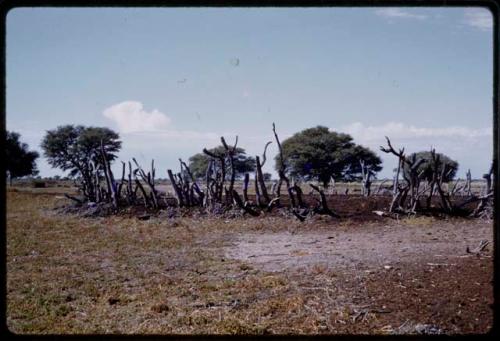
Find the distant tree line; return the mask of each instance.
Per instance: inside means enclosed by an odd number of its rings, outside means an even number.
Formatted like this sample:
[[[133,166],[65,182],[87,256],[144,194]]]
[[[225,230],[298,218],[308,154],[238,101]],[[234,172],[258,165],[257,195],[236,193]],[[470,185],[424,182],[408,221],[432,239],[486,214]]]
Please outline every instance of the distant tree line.
[[[7,177],[12,185],[12,179],[28,176],[36,176],[38,172],[36,160],[39,156],[38,152],[29,150],[29,146],[25,143],[21,142],[19,133],[6,131],[5,147],[6,167]]]
[[[373,179],[382,168],[382,161],[373,151],[368,148],[355,143],[350,135],[331,131],[326,127],[318,126],[300,131],[282,142],[283,166],[279,154],[274,157],[274,167],[277,172],[283,167],[292,179],[307,181],[318,181],[326,188],[331,181],[361,181],[368,173]],[[42,141],[41,146],[49,164],[64,171],[69,171],[69,177],[80,176],[87,185],[87,190],[92,191],[90,184],[94,181],[90,177],[92,167],[99,167],[104,171],[100,153],[101,142],[107,155],[107,160],[111,162],[116,159],[116,155],[122,146],[118,134],[109,128],[66,125],[48,131]],[[38,174],[36,160],[39,156],[36,151],[29,151],[27,144],[20,142],[20,135],[14,132],[7,132],[6,143],[7,170],[12,178]],[[256,158],[247,155],[244,148],[237,147],[234,156],[235,179],[242,179],[245,174],[255,172],[256,166]],[[205,178],[210,157],[202,151],[188,158],[188,164],[193,176],[197,178]],[[433,173],[430,164],[430,152],[423,151],[409,155],[410,158],[425,159],[419,166],[418,172],[423,172],[423,177],[430,181]],[[446,168],[443,181],[448,182],[454,180],[459,163],[440,153],[441,165]],[[216,155],[224,155],[225,151],[223,145],[207,150]],[[264,181],[270,181],[271,173],[263,173]],[[410,174],[407,164],[403,169],[403,175]],[[225,166],[228,173],[230,166],[228,161]]]
[[[67,196],[79,202],[112,203],[114,210],[126,203],[134,205],[142,201],[144,205],[155,209],[169,205],[167,198],[175,199],[179,207],[199,206],[209,210],[231,209],[237,204],[244,212],[259,216],[263,211],[269,212],[275,207],[282,207],[281,200],[287,201],[291,213],[302,221],[307,216],[316,213],[339,217],[328,206],[324,191],[332,181],[362,181],[362,195],[370,195],[372,182],[382,168],[382,161],[373,151],[366,147],[355,143],[350,135],[333,131],[321,125],[303,130],[280,142],[273,122],[273,133],[279,152],[274,158],[274,168],[278,174],[278,180],[270,184],[271,174],[263,172],[267,148],[273,141],[266,142],[262,155],[248,156],[244,148],[238,147],[238,136],[230,146],[222,136],[220,145],[190,156],[188,164],[180,159],[180,172],[176,173],[167,168],[168,179],[175,193],[175,198],[157,190],[156,170],[153,159],[148,172],[133,158],[128,163],[122,162],[121,180],[111,170],[111,163],[115,160],[122,145],[119,134],[108,128],[66,125],[47,131],[41,143],[47,161],[52,167],[68,171],[84,199]],[[387,146],[379,149],[398,158],[398,166],[390,189],[384,187],[384,194],[389,190],[394,195],[388,213],[414,214],[424,209],[430,210],[432,196],[439,195],[441,209],[450,214],[467,214],[464,208],[468,203],[480,201],[479,205],[472,215],[476,216],[491,212],[493,168],[482,177],[486,180],[486,188],[480,196],[471,193],[471,174],[468,170],[465,185],[459,186],[459,181],[453,182],[459,166],[456,161],[434,150],[406,154],[403,148],[396,150],[387,137]],[[10,179],[37,174],[36,160],[39,156],[36,151],[30,151],[26,143],[21,143],[19,134],[7,131],[6,140],[7,171]],[[305,202],[300,184],[301,180],[309,183],[309,187],[320,196],[315,207]],[[458,204],[450,199],[459,193],[468,197],[466,201]],[[249,197],[250,173],[254,174],[254,198]],[[242,179],[243,187],[237,189],[243,191],[243,198],[235,188],[236,179]],[[286,199],[280,199],[282,185],[287,193]],[[321,182],[323,189],[317,186],[313,182]],[[444,189],[441,184],[452,182]],[[426,207],[422,204],[421,199],[425,199]],[[379,192],[385,179],[378,187]]]

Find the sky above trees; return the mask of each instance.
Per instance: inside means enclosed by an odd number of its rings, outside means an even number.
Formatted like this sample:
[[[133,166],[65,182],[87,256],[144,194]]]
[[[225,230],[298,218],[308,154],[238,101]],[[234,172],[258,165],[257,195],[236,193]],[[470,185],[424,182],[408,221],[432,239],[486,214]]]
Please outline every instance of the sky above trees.
[[[65,9],[21,8],[8,12],[6,57],[7,67],[7,130],[19,132],[32,149],[39,150],[45,131],[67,123],[108,127],[118,132],[123,142],[119,158],[125,161],[134,157],[146,165],[154,157],[159,177],[166,177],[166,168],[176,169],[179,156],[186,160],[189,156],[220,144],[219,136],[224,135],[230,145],[239,134],[239,146],[253,156],[261,154],[266,142],[273,140],[272,125],[274,121],[282,140],[303,129],[321,125],[353,135],[354,142],[370,148],[382,158],[384,168],[378,177],[390,177],[396,160],[378,150],[388,134],[395,147],[404,146],[409,153],[428,149],[432,146],[461,164],[456,176],[463,177],[468,167],[477,178],[489,169],[492,156],[492,122],[493,66],[492,17],[487,10],[479,8],[261,8]],[[38,169],[43,177],[63,173],[52,168],[41,158]],[[277,151],[274,142],[267,150],[271,159]],[[263,170],[274,173],[272,161]]]

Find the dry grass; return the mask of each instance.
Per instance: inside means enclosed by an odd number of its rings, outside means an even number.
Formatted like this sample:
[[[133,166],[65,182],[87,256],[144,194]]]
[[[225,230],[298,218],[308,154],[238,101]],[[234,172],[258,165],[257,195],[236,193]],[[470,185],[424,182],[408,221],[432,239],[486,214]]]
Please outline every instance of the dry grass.
[[[8,192],[7,235],[7,252],[8,326],[14,333],[264,333],[271,323],[281,326],[279,314],[289,315],[300,300],[294,296],[287,297],[287,280],[281,276],[262,273],[247,264],[225,259],[220,251],[231,232],[247,228],[250,222],[239,220],[232,221],[181,219],[175,223],[153,219],[146,222],[128,218],[112,217],[83,220],[75,216],[58,216],[51,209],[65,200],[56,195]],[[260,222],[252,226],[256,231],[265,227]]]
[[[356,301],[366,290],[361,282],[340,270],[334,272],[323,266],[316,266],[307,274],[299,272],[284,272],[270,273],[257,269],[251,264],[225,258],[223,248],[233,244],[232,236],[239,232],[259,233],[281,230],[294,232],[301,229],[331,228],[328,222],[313,221],[302,224],[293,220],[275,217],[222,220],[213,218],[180,218],[173,220],[153,218],[147,221],[121,217],[85,219],[75,216],[56,215],[53,208],[66,202],[64,198],[48,188],[22,191],[8,191],[7,196],[7,325],[12,332],[23,334],[39,333],[46,334],[78,333],[189,334],[252,334],[275,333],[283,334],[314,333],[386,333],[382,328],[386,323],[380,315],[368,314],[362,319],[354,321]],[[403,315],[392,322],[401,325],[406,319]],[[349,220],[338,225],[340,229],[349,228]],[[478,325],[473,325],[471,331],[477,331]]]

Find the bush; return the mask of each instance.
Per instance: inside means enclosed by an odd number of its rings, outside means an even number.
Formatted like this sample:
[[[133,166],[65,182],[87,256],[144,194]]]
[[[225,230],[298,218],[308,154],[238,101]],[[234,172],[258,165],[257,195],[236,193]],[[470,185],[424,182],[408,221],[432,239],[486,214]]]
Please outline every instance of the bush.
[[[32,183],[32,187],[35,188],[46,188],[47,186],[46,187],[46,182],[44,181],[38,180],[34,180]]]

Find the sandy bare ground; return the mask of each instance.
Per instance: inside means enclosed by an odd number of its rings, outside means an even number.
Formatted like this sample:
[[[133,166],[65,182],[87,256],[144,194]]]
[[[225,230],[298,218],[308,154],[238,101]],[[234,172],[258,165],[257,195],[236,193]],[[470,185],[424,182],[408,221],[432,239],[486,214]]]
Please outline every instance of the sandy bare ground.
[[[355,269],[365,271],[380,271],[390,267],[400,267],[409,265],[426,264],[431,268],[438,266],[454,266],[462,259],[471,256],[465,252],[467,247],[475,247],[483,240],[493,241],[492,226],[488,224],[467,223],[457,225],[451,222],[443,221],[437,225],[425,226],[411,225],[407,223],[373,224],[347,229],[335,227],[318,231],[305,230],[271,232],[267,231],[235,234],[233,245],[225,250],[227,257],[236,259],[250,263],[267,271],[309,271],[315,264],[334,269]],[[420,225],[425,225],[425,218],[420,221]]]
[[[384,225],[378,222],[359,226],[334,226],[317,229],[289,229],[285,231],[264,231],[235,234],[231,245],[225,249],[226,256],[245,262],[251,266],[267,272],[285,274],[296,286],[296,290],[306,292],[313,296],[323,294],[317,310],[318,314],[339,310],[348,306],[349,323],[358,324],[359,329],[346,329],[355,333],[368,329],[373,331],[401,334],[410,333],[437,333],[458,334],[466,332],[483,333],[488,331],[492,322],[492,249],[493,231],[491,223],[475,220],[435,220],[423,217],[401,222],[387,221]],[[491,242],[480,256],[466,252],[467,247],[474,249],[480,242],[485,240]],[[334,325],[346,323],[345,319],[337,318],[328,327],[334,329]]]

